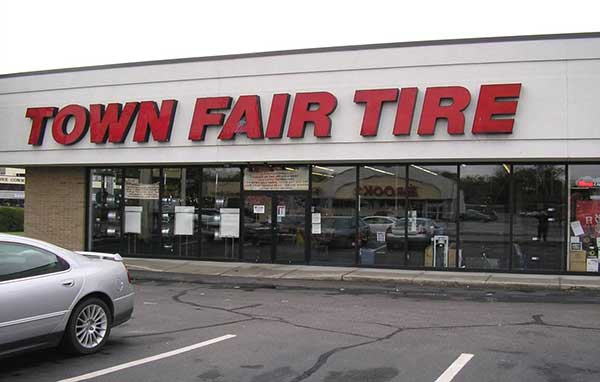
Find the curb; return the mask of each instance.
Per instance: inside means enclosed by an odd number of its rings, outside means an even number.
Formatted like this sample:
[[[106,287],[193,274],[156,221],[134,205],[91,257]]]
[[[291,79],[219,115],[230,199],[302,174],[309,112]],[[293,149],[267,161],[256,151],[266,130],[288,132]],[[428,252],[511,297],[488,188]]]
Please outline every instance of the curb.
[[[326,282],[333,283],[337,282],[340,287],[349,284],[356,284],[391,287],[401,285],[419,287],[432,287],[470,289],[488,289],[525,291],[576,291],[599,292],[600,286],[573,285],[551,284],[532,284],[515,282],[479,281],[445,280],[419,280],[418,275],[402,278],[386,277],[350,276],[352,272],[339,276],[324,276],[296,278],[282,277],[275,278],[229,275],[199,274],[170,272],[166,270],[157,271],[141,270],[130,270],[135,279],[147,281],[173,281],[207,283],[227,283],[231,282],[256,285],[283,285],[305,281],[309,281],[313,283]]]

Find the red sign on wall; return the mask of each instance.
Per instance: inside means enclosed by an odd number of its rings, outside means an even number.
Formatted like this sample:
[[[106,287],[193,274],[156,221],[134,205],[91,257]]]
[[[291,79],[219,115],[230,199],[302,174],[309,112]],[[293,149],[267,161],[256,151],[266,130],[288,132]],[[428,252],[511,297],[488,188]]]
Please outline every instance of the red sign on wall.
[[[291,103],[291,94],[283,93],[273,95],[265,129],[259,95],[242,95],[234,102],[231,96],[197,98],[188,132],[188,140],[193,141],[203,141],[208,128],[220,128],[219,140],[233,140],[238,134],[254,140],[265,139],[274,140],[282,138],[288,110],[291,114],[287,128],[287,138],[302,139],[310,126],[316,138],[330,138],[332,127],[332,116],[338,105],[338,98],[328,91],[296,93]],[[96,144],[124,143],[134,125],[133,141],[137,143],[149,142],[150,137],[156,142],[169,142],[177,105],[177,100],[163,100],[160,105],[153,101],[101,104],[85,106],[74,104],[59,108],[52,106],[27,108],[25,116],[32,120],[28,144],[42,145],[47,124],[50,119],[52,135],[55,142],[62,145],[74,145],[89,135],[89,141]],[[393,136],[405,136],[410,134],[419,92],[417,87],[381,89],[356,90],[353,101],[364,108],[362,124],[356,127],[362,137],[377,136],[384,103],[396,105]],[[472,95],[467,88],[460,86],[426,87],[416,134],[423,136],[434,135],[438,120],[447,120],[447,132],[452,135],[461,135],[465,133],[465,111],[471,103]],[[474,134],[511,134],[521,89],[521,83],[481,85],[471,131]]]
[[[590,232],[590,230],[595,229],[600,223],[600,200],[581,200],[576,202],[576,218],[581,224],[585,232]]]

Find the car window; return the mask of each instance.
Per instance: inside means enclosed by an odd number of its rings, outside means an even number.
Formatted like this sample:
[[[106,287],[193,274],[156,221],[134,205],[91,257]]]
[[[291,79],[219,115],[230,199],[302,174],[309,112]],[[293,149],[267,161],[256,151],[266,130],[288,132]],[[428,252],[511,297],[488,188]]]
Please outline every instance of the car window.
[[[52,273],[62,271],[69,268],[68,263],[56,255],[38,248],[22,244],[2,242],[0,242],[0,281],[12,280],[22,278]]]

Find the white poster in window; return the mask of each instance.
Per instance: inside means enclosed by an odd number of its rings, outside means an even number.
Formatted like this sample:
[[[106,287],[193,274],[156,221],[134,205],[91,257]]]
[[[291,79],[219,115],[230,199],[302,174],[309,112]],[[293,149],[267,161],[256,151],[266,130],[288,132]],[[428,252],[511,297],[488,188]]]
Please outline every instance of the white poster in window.
[[[124,233],[130,233],[141,234],[141,224],[143,207],[139,206],[125,206],[125,216]]]
[[[572,222],[571,223],[571,228],[575,236],[579,236],[584,234],[584,231],[580,222],[578,221],[574,221]]]
[[[190,236],[194,234],[194,218],[195,208],[192,206],[175,206],[175,218],[174,235],[183,235]]]
[[[277,217],[285,217],[286,215],[286,206],[284,205],[280,205],[278,206],[277,207]]]
[[[312,224],[321,224],[321,213],[312,213]]]
[[[253,212],[256,214],[264,214],[265,212],[265,206],[263,205],[254,205],[253,208]]]
[[[240,210],[236,208],[220,208],[220,237],[225,238],[239,238]]]
[[[125,199],[150,200],[159,200],[159,183],[144,184],[140,184],[139,179],[135,178],[125,178]]]
[[[587,260],[587,272],[598,272],[598,257],[588,257]]]
[[[409,212],[409,229],[408,227],[409,232],[416,232],[417,230],[417,212],[416,210],[412,210],[410,211]]]
[[[264,167],[260,166],[255,168],[247,168],[244,173],[244,189],[250,191],[264,191],[268,190],[273,191],[295,190],[299,191],[304,190],[308,190],[309,176],[307,167],[285,167],[281,168],[273,167]]]
[[[385,232],[380,232],[382,231],[378,232],[377,233],[377,242],[385,242],[386,236]]]
[[[321,225],[320,223],[318,224],[312,224],[312,234],[321,234]]]

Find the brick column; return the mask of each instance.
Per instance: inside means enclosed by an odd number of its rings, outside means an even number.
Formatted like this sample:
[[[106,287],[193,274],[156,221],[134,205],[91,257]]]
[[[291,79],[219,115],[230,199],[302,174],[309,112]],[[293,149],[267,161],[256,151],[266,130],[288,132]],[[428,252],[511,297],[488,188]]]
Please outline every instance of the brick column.
[[[24,228],[26,236],[46,241],[71,250],[83,250],[85,246],[86,212],[85,198],[86,192],[86,169],[79,167],[37,167],[26,169],[25,204],[25,215]]]

